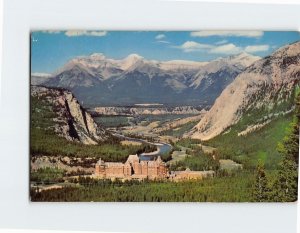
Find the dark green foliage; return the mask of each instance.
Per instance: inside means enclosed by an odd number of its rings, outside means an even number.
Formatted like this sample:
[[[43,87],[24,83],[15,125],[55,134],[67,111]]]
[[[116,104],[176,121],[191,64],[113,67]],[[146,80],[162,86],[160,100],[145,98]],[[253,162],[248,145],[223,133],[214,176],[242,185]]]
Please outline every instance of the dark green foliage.
[[[201,140],[188,138],[183,138],[181,139],[177,142],[175,143],[179,146],[187,147],[188,148],[194,148],[198,147],[198,145],[196,145],[201,143]]]
[[[167,135],[176,137],[180,137],[185,133],[191,130],[198,122],[199,121],[195,121],[193,122],[189,122],[180,126],[175,129],[171,129],[161,132],[161,135]]]
[[[40,99],[39,99],[36,97],[31,97],[31,128],[39,128],[46,129],[53,126],[53,121],[52,119],[57,116],[53,110],[53,106],[48,102],[44,100]]]
[[[280,140],[281,142],[285,135],[286,129],[291,121],[292,119],[292,113],[284,116],[280,116],[269,123],[262,128],[258,130],[248,134],[244,136],[237,136],[237,133],[240,132],[239,125],[233,126],[229,133],[218,136],[205,143],[213,147],[217,147],[217,153],[220,159],[231,159],[239,163],[242,163],[244,168],[249,169],[255,170],[257,165],[257,161],[261,160],[265,165],[266,169],[278,169],[278,164],[281,158],[279,153],[277,150],[277,145]]]
[[[230,159],[243,164],[244,168],[254,169],[257,165],[257,161],[261,160],[265,165],[266,169],[278,169],[278,165],[281,159],[281,157],[277,149],[277,143],[283,140],[287,128],[292,120],[293,113],[287,114],[286,115],[280,114],[276,117],[273,113],[285,112],[295,106],[295,96],[297,93],[297,86],[294,91],[285,92],[286,88],[281,88],[279,92],[274,94],[271,98],[275,104],[272,106],[265,106],[255,110],[250,109],[243,113],[243,116],[238,123],[230,128],[227,133],[218,136],[207,142],[210,145],[218,148],[218,153],[221,158]],[[261,124],[266,122],[268,120],[272,121],[262,128],[244,136],[238,136],[238,133],[246,129],[250,125]],[[262,84],[261,90],[257,95],[253,95],[249,102],[258,100],[264,96],[269,90],[266,84]]]
[[[203,202],[240,202],[249,201],[251,198],[252,185],[255,178],[253,174],[246,172],[239,172],[232,176],[226,177],[219,177],[198,181],[175,182],[163,181],[145,181],[141,182],[137,181],[131,181],[123,182],[119,181],[113,182],[109,180],[94,180],[82,178],[80,179],[81,187],[65,187],[61,189],[42,191],[40,194],[33,189],[31,191],[31,197],[32,201],[90,201],[133,202],[194,202],[198,201]]]
[[[41,129],[31,129],[31,155],[35,156],[36,155],[61,156],[80,157],[90,157],[101,158],[106,161],[118,161],[125,162],[129,154],[134,154],[144,152],[150,152],[156,149],[148,145],[132,146],[134,145],[122,145],[119,143],[111,143],[108,141],[101,143],[97,145],[85,145],[81,143],[73,142],[69,141],[62,137],[57,136],[54,132]]]
[[[290,126],[287,130],[286,135],[282,141],[278,145],[277,149],[281,156],[281,161],[279,165],[279,169],[273,180],[268,182],[263,167],[258,167],[257,181],[256,182],[254,197],[255,201],[263,201],[286,202],[292,202],[297,200],[298,180],[298,171],[299,153],[298,155],[299,147],[299,129],[300,97],[299,93],[296,102],[296,111],[294,119]],[[272,188],[268,188],[268,186]]]
[[[42,155],[53,156],[85,157],[103,158],[101,159],[114,162],[116,161],[125,162],[128,156],[127,155],[145,152],[150,152],[156,150],[156,147],[146,144],[138,146],[128,145],[120,145],[120,140],[115,137],[109,136],[105,142],[101,142],[97,145],[85,145],[81,143],[69,141],[63,137],[58,136],[53,129],[54,124],[53,120],[56,116],[54,106],[47,101],[36,97],[31,97],[31,120],[30,143],[31,156],[36,156]]]
[[[260,163],[257,167],[257,172],[255,185],[254,194],[254,201],[257,202],[265,202],[269,200],[269,193],[270,191],[268,187],[268,182],[265,171],[264,165]]]
[[[164,153],[160,155],[162,160],[165,162],[167,162],[171,160],[172,158],[172,154],[174,150],[175,149],[172,149],[168,152]]]
[[[79,179],[69,178],[69,182],[73,182],[77,184],[64,183],[64,188],[37,192],[35,188],[31,189],[31,197],[33,201],[157,201],[194,201],[227,202],[255,201],[259,202],[266,201],[297,201],[297,181],[299,137],[299,98],[298,98],[296,114],[297,116],[286,135],[286,130],[292,119],[292,114],[277,117],[261,129],[238,138],[237,133],[244,130],[246,126],[253,123],[257,118],[246,114],[244,118],[227,133],[204,143],[217,148],[214,158],[210,155],[204,153],[199,145],[202,141],[191,139],[182,139],[173,145],[173,149],[188,148],[186,151],[189,155],[183,160],[171,166],[169,170],[184,170],[188,167],[192,170],[216,170],[216,177],[198,181],[177,182],[163,181],[126,181],[96,180],[79,176]],[[67,155],[75,157],[100,157],[107,161],[125,161],[128,155],[138,152],[152,150],[151,146],[143,145],[139,147],[133,146],[121,146],[118,139],[110,138],[106,142],[99,145],[84,145],[70,141],[58,136],[51,130],[53,114],[50,106],[44,105],[33,109],[31,136],[31,151],[33,155]],[[37,183],[62,182],[62,175],[68,176],[60,172],[41,170],[31,174],[31,179]],[[244,165],[242,170],[229,172],[219,169],[218,158],[231,159]],[[170,157],[170,152],[161,156],[166,162]],[[264,110],[257,112],[258,116],[265,114]],[[257,165],[257,161],[261,161],[265,166]],[[277,148],[277,143],[282,142]],[[277,106],[278,110],[283,106]]]
[[[99,117],[94,117],[94,120],[100,125],[104,127],[119,127],[130,126],[129,120],[127,116],[101,116]]]
[[[173,142],[172,146],[173,144],[173,149],[180,150],[181,150],[181,146],[182,147],[186,148],[186,152],[187,156],[182,160],[176,162],[171,164],[170,166],[170,170],[179,171],[180,171],[184,170],[188,168],[191,170],[196,171],[211,170],[215,170],[215,171],[219,169],[219,163],[218,158],[215,154],[214,159],[212,154],[208,154],[204,153],[201,146],[200,147],[201,140],[188,138],[182,138],[174,144]]]
[[[274,201],[278,201],[287,202],[296,201],[297,199],[298,184],[299,150],[299,136],[300,102],[300,96],[299,93],[296,102],[296,112],[294,120],[290,125],[287,134],[282,143],[279,143],[278,150],[282,157],[282,161],[280,165],[279,171],[273,187],[273,197]]]
[[[147,124],[151,122],[159,121],[159,124],[184,118],[192,116],[195,116],[192,114],[169,114],[153,115],[149,115],[145,114],[147,115],[141,115],[135,116],[135,120],[134,123],[137,124],[143,122],[144,122]]]
[[[44,167],[46,168],[41,168],[31,172],[30,175],[30,181],[39,184],[51,184],[55,183],[64,182],[64,180],[63,178],[65,174],[65,171],[61,169],[56,168]]]
[[[134,134],[132,133],[125,133],[127,134],[123,134],[123,135],[132,139],[144,140],[148,142],[158,142],[157,138],[148,136]]]
[[[296,162],[285,157],[280,165],[280,168],[273,186],[272,189],[272,200],[278,202],[292,202],[297,200],[298,178],[298,164],[294,163]]]
[[[217,158],[214,159],[211,154],[205,154],[202,150],[202,149],[198,147],[197,149],[193,149],[193,150],[190,149],[185,152],[189,155],[187,156],[186,156],[184,160],[181,160],[170,165],[170,170],[178,171],[185,170],[188,168],[191,170],[196,171],[200,171],[213,170],[215,171],[219,169],[219,163]]]
[[[120,115],[102,115],[100,116],[94,113],[95,117],[94,118],[96,122],[105,127],[120,127],[129,126],[133,124],[136,125],[140,124],[144,125],[148,125],[150,123],[155,121],[159,121],[159,125],[166,122],[184,118],[187,117],[194,116],[190,114],[172,114],[152,115],[146,115],[148,114],[142,115],[132,115],[128,116]]]

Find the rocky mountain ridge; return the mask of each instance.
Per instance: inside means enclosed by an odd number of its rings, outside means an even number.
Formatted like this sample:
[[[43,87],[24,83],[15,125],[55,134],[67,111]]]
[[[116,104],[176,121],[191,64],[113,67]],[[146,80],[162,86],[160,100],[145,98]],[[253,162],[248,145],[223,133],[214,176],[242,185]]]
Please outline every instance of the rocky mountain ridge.
[[[239,73],[247,67],[249,66],[261,58],[257,56],[251,56],[244,52],[237,55],[233,55],[225,58],[220,58],[210,62],[202,67],[193,79],[194,79],[190,86],[196,88],[200,86],[202,82],[211,82],[213,81],[211,77],[214,73],[214,77],[217,72],[223,72],[223,76],[224,74],[224,70],[229,69],[231,73],[235,73],[237,74]],[[231,76],[227,77],[222,77],[222,79],[231,78],[231,82],[234,78]]]
[[[282,111],[289,111],[293,106],[293,97],[296,86],[299,84],[300,74],[300,41],[281,48],[269,56],[257,61],[243,72],[239,74],[236,78],[221,94],[216,100],[213,106],[195,127],[187,136],[203,140],[208,140],[220,134],[238,122],[244,116],[248,117],[252,115],[257,118],[259,118],[258,114],[267,116],[271,113]]]
[[[46,80],[43,85],[51,87],[59,87],[66,88],[72,91],[80,101],[90,106],[109,105],[128,105],[138,103],[157,102],[167,104],[190,105],[211,104],[226,86],[244,69],[259,58],[245,53],[218,59],[210,62],[202,62],[175,60],[163,62],[146,59],[136,54],[132,54],[121,60],[116,60],[107,58],[102,54],[93,54],[89,56],[78,57],[71,60],[63,67],[53,74],[53,77]]]

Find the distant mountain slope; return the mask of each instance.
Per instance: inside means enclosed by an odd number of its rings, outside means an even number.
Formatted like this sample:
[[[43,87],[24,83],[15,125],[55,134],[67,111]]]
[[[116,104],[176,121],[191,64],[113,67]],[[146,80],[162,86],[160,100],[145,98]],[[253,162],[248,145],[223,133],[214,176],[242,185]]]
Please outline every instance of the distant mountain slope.
[[[196,115],[198,114],[202,114],[205,110],[201,108],[202,107],[197,108],[190,106],[184,106],[169,108],[159,106],[153,107],[154,106],[148,107],[140,107],[142,106],[137,107],[133,107],[129,106],[131,107],[98,107],[91,109],[90,108],[90,112],[96,115],[120,115],[125,116],[125,115],[129,116],[148,115],[164,115],[171,114],[175,115],[190,114]]]
[[[194,76],[190,85],[189,84],[191,96],[195,96],[200,99],[206,99],[211,105],[214,101],[220,94],[236,77],[240,73],[247,67],[254,63],[256,61],[260,59],[260,57],[250,55],[246,53],[242,53],[237,55],[233,55],[226,58],[221,58],[213,61],[207,64],[200,69],[198,73]],[[201,94],[201,96],[198,95]]]
[[[203,66],[193,79],[191,86],[192,87],[198,88],[202,83],[206,83],[202,86],[208,86],[207,83],[212,82],[213,78],[216,77],[223,77],[223,79],[225,74],[225,79],[232,76],[232,74],[241,72],[243,70],[247,67],[254,63],[256,61],[260,59],[260,57],[250,55],[244,52],[243,53],[236,55],[230,56],[226,58],[221,58],[213,61]],[[226,69],[229,74],[226,77]]]
[[[52,89],[36,86],[31,86],[32,110],[32,127],[54,130],[58,135],[62,136],[71,141],[78,141],[87,144],[96,144],[101,141],[104,141],[107,137],[106,133],[103,128],[99,127],[94,121],[88,112],[85,111],[80,105],[77,100],[70,91],[59,89]],[[44,118],[50,114],[51,116],[46,123]]]
[[[257,119],[261,118],[266,119],[275,114],[282,113],[290,111],[293,105],[293,100],[294,90],[300,78],[300,41],[281,48],[269,56],[256,62],[236,77],[236,78],[222,93],[216,100],[213,106],[201,120],[189,135],[193,138],[208,140],[223,132],[236,123],[242,118],[253,118]]]
[[[43,73],[32,73],[30,78],[32,79],[30,81],[32,85],[39,85],[46,82],[47,81],[49,81],[53,76],[51,74]]]
[[[53,78],[48,80],[44,83],[48,86],[55,87],[65,87],[71,89],[82,86],[85,87],[91,87],[101,83],[102,76],[95,76],[90,72],[81,65],[79,64],[73,64],[73,65],[69,67],[62,72],[58,74]]]
[[[149,103],[156,102],[166,104],[189,105],[212,104],[215,99],[228,84],[243,70],[259,58],[248,54],[242,54],[219,59],[211,62],[200,62],[176,60],[163,62],[152,60],[147,60],[136,54],[132,54],[121,60],[116,60],[107,58],[102,54],[95,54],[74,58],[53,75],[55,76],[42,84],[51,87],[61,87],[66,88],[72,91],[80,101],[89,106],[110,105],[128,105],[138,103]]]

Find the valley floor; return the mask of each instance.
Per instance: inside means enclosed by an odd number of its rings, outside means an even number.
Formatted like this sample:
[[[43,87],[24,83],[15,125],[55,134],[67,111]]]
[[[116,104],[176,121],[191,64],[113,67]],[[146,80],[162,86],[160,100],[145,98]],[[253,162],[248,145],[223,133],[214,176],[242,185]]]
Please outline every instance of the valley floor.
[[[182,137],[183,134],[189,130],[199,121],[199,115],[194,122],[194,116],[178,116],[174,117],[152,116],[137,119],[133,117],[113,116],[101,120],[112,134],[125,135],[118,147],[128,148],[127,152],[134,148],[142,148],[145,142],[154,145],[158,143],[170,144],[172,149],[163,151],[150,152],[149,154],[154,156],[161,155],[171,171],[183,171],[187,169],[195,171],[215,171],[215,177],[198,180],[186,180],[182,182],[171,182],[167,180],[158,180],[154,181],[144,180],[117,180],[93,179],[94,165],[97,160],[95,157],[61,156],[33,156],[31,166],[31,201],[104,201],[139,202],[143,201],[192,202],[196,201],[205,202],[248,202],[254,200],[256,169],[259,159],[263,159],[271,178],[277,173],[278,168],[276,164],[280,161],[278,152],[276,151],[277,143],[283,139],[287,128],[292,119],[290,115],[286,115],[270,123],[256,131],[243,136],[233,135],[237,131],[233,128],[231,132],[207,142]],[[121,154],[125,158],[130,154],[125,152]],[[97,153],[96,146],[92,146],[96,149],[90,152]]]

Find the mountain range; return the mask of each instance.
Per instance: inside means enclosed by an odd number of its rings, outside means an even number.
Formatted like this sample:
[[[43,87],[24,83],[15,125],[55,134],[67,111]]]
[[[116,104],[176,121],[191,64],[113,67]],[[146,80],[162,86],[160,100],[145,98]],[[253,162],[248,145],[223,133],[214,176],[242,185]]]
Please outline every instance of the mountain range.
[[[41,85],[49,87],[60,87],[69,89],[84,106],[92,107],[101,106],[120,106],[133,105],[139,103],[159,103],[167,105],[211,105],[224,89],[229,84],[246,68],[261,58],[245,53],[218,59],[208,62],[200,62],[179,60],[163,61],[148,60],[136,54],[132,54],[123,59],[119,60],[110,59],[99,53],[88,56],[82,56],[74,58],[57,71],[50,75],[42,74],[32,74],[30,82],[34,85]]]

